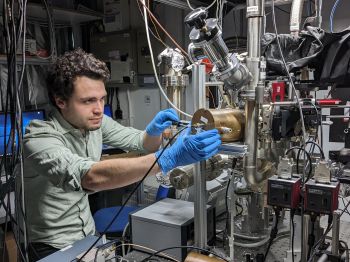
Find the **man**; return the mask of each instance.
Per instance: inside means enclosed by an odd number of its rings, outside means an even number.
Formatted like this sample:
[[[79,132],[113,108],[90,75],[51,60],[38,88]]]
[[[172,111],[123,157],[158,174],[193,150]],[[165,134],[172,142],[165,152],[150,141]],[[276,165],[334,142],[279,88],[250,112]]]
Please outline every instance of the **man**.
[[[105,82],[110,77],[106,64],[80,49],[77,49],[58,58],[52,71],[49,75],[47,85],[49,97],[54,107],[48,117],[48,121],[33,121],[27,129],[24,139],[24,160],[27,221],[29,240],[29,252],[32,261],[42,258],[87,236],[95,233],[95,227],[88,203],[88,193],[121,187],[131,184],[140,180],[159,156],[157,163],[151,171],[151,175],[161,172],[167,172],[177,166],[190,164],[208,158],[217,153],[221,141],[217,130],[206,131],[198,134],[181,136],[173,145],[162,152],[159,148],[161,144],[161,134],[172,122],[180,120],[175,111],[170,109],[159,112],[143,132],[130,127],[124,127],[103,114],[104,103],[106,95]],[[125,158],[100,161],[102,144],[107,144],[125,150],[138,150],[145,151],[146,155],[136,158]]]

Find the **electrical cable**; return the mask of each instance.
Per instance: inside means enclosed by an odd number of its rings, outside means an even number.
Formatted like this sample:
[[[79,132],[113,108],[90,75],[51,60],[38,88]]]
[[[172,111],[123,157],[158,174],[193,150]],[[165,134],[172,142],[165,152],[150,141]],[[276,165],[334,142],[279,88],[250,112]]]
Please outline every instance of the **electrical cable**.
[[[204,249],[202,248],[191,246],[172,246],[174,247],[170,247],[159,250],[158,251],[154,253],[139,262],[143,262],[150,261],[148,260],[155,256],[156,256],[160,253],[168,250],[175,249],[192,249],[204,252],[209,253],[223,260],[224,261],[229,262],[228,260],[209,250]]]
[[[145,250],[146,251],[157,252],[157,251],[153,249],[142,245],[130,243],[123,243],[114,247],[115,251],[116,250],[120,247],[129,246],[133,247],[137,247]],[[160,255],[171,260],[177,262],[181,262],[175,258],[172,257],[166,254],[162,253],[158,255]],[[99,247],[98,249],[100,249],[108,247],[112,245],[115,241],[116,240],[109,242],[100,246]],[[104,262],[110,261],[116,257],[117,256],[109,258]],[[96,253],[99,251],[97,249]],[[116,241],[118,241],[117,239]]]
[[[184,115],[190,118],[193,116],[184,112],[180,109],[175,106],[170,100],[167,96],[163,89],[161,84],[159,80],[155,64],[152,46],[148,29],[147,9],[147,7],[145,4],[144,0],[138,0],[142,3],[144,10],[144,18],[146,33],[148,43],[150,54],[152,65],[154,73],[159,89],[163,96],[166,100],[175,110]]]
[[[160,28],[168,37],[181,52],[188,58],[190,58],[190,56],[188,54],[176,41],[167,31],[160,23],[150,10],[146,5],[144,2],[146,0],[138,0],[143,6],[143,7],[154,20],[154,21]],[[146,12],[144,11],[144,20],[146,21],[149,19],[145,19],[148,16],[146,15],[145,14]],[[147,28],[149,27],[147,21]]]
[[[329,19],[330,21],[330,30],[333,34],[333,20],[334,14],[338,5],[340,1],[341,0],[336,0],[332,8]]]
[[[312,262],[314,257],[316,254],[317,249],[320,244],[324,241],[327,235],[330,231],[332,228],[332,221],[333,217],[330,215],[328,218],[328,224],[327,228],[324,233],[312,248],[313,252],[311,254],[309,260],[308,258],[308,262]],[[342,211],[339,216],[340,217],[346,212],[350,204],[350,201],[349,201]]]
[[[270,241],[270,240],[269,236],[261,241],[253,243],[241,243],[235,240],[233,244],[238,247],[245,248],[257,248],[262,246],[266,244]],[[283,238],[289,236],[289,231],[285,231],[285,232],[278,233],[275,239],[274,238],[271,245],[276,241],[281,238]]]
[[[298,96],[292,77],[290,73],[283,54],[279,37],[276,23],[275,6],[275,0],[271,0],[272,8],[272,20],[277,42],[279,52],[286,72],[291,86],[293,90],[295,98],[299,108],[300,118],[302,129],[302,142],[303,143],[305,148],[306,136],[306,131],[303,113],[299,97]],[[303,169],[303,175],[301,180],[302,184],[301,186],[303,187],[305,182],[305,169]],[[301,209],[301,217],[305,216],[304,215],[304,207],[302,204]],[[302,219],[301,226],[301,230],[303,233],[304,227],[304,222]],[[303,238],[301,241],[301,245],[303,245]],[[305,161],[305,153],[304,155],[304,163]]]
[[[267,249],[266,249],[263,262],[265,262],[267,258],[267,256],[269,252],[271,247],[274,240],[277,236],[278,230],[278,226],[280,210],[277,207],[275,210],[275,224],[273,228],[271,230],[269,242]]]
[[[8,68],[6,93],[2,93],[2,105],[4,113],[4,126],[10,126],[10,132],[7,136],[7,128],[4,128],[4,153],[0,163],[0,171],[5,174],[5,184],[12,185],[15,178],[19,175],[21,180],[20,184],[20,188],[15,188],[14,198],[15,196],[15,219],[11,213],[12,209],[10,200],[11,196],[10,192],[6,192],[8,205],[2,202],[6,211],[5,226],[5,231],[7,231],[8,222],[12,223],[12,228],[15,229],[14,234],[16,244],[22,260],[28,261],[27,252],[22,251],[20,243],[20,239],[24,239],[24,249],[26,250],[26,217],[20,218],[20,212],[24,213],[23,169],[22,126],[22,121],[21,117],[22,113],[21,107],[24,102],[22,88],[24,72],[26,64],[25,50],[26,36],[26,0],[18,1],[4,1],[3,3],[3,22],[5,34],[5,45],[7,57],[7,70]],[[18,62],[17,53],[19,47],[21,47],[22,57],[21,63]],[[17,66],[22,66],[18,77]],[[23,219],[23,231],[19,222]]]
[[[322,159],[325,159],[325,155],[323,150],[320,145],[313,141],[307,141],[305,144],[305,145],[310,144],[312,144],[318,148],[321,154]]]
[[[307,256],[307,258],[308,260],[311,254],[311,251],[315,241],[315,237],[314,233],[315,229],[315,222],[316,218],[315,216],[311,216],[311,227],[310,234],[308,236],[308,247],[309,245]]]
[[[306,141],[306,132],[303,114],[301,105],[300,100],[297,94],[297,91],[295,87],[294,82],[292,78],[285,60],[282,50],[279,38],[276,22],[275,11],[275,3],[274,5],[275,0],[273,0],[271,1],[272,7],[272,17],[274,29],[276,37],[276,41],[278,46],[278,48],[282,61],[283,64],[289,80],[293,90],[296,101],[299,107],[300,115],[300,119],[302,126],[302,131],[303,143],[307,142]]]
[[[349,262],[350,261],[349,258],[350,260],[349,255],[349,249],[348,245],[345,241],[341,240],[338,241],[344,245],[344,247],[346,255],[346,260],[344,261]]]
[[[207,10],[212,7],[215,3],[216,2],[220,0],[213,0],[213,1],[210,5],[205,8]],[[197,8],[192,7],[191,3],[190,5],[190,0],[187,0],[187,4],[191,10],[195,10]]]
[[[137,184],[128,196],[117,213],[112,219],[105,229],[95,241],[87,250],[83,255],[83,256],[78,259],[78,262],[82,260],[93,247],[99,242],[103,235],[105,235],[108,230],[114,222],[118,217],[130,199],[139,187],[143,182],[154,167],[157,163],[160,157],[161,157],[165,150],[181,132],[185,130],[188,127],[184,127],[179,130],[168,142],[164,147],[160,153],[159,155],[145,174],[142,178]]]
[[[41,1],[44,5],[46,10],[49,24],[50,36],[50,46],[51,52],[49,56],[47,57],[43,57],[36,54],[37,57],[44,60],[48,60],[50,59],[54,60],[57,56],[57,52],[55,36],[55,31],[54,26],[55,28],[54,21],[54,20],[50,11],[49,5],[48,4],[46,0],[41,0]]]
[[[312,160],[310,155],[305,149],[305,148],[299,146],[295,146],[290,148],[285,152],[285,156],[287,156],[289,152],[291,152],[293,150],[298,149],[298,154],[296,160],[296,165],[298,175],[299,173],[299,161],[300,151],[303,151],[304,153],[304,157],[306,156],[308,160],[308,161],[303,169],[305,173],[305,169],[307,166],[308,163],[310,166],[309,171],[307,176],[307,180],[306,178],[305,183],[311,178],[312,172]],[[305,161],[304,162],[305,164]]]
[[[159,34],[153,19],[151,15],[150,18],[151,22],[152,20],[152,24],[153,24],[156,31],[157,37],[151,28],[148,28],[155,39],[157,39],[164,47],[168,48],[169,46],[165,44],[163,40],[161,38]],[[144,21],[144,16],[143,12],[139,3],[139,1],[136,1],[136,2],[138,6],[138,8],[143,19]]]

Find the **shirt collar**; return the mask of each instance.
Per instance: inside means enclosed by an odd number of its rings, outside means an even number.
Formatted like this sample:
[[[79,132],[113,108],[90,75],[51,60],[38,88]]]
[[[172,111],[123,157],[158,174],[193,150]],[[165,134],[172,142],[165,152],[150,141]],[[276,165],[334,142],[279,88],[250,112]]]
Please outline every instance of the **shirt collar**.
[[[66,120],[64,118],[57,108],[53,107],[51,110],[50,115],[51,118],[55,121],[57,125],[56,124],[57,129],[63,133],[63,134],[68,133],[73,133],[77,134],[77,133],[81,134],[81,131],[78,129],[74,127]]]

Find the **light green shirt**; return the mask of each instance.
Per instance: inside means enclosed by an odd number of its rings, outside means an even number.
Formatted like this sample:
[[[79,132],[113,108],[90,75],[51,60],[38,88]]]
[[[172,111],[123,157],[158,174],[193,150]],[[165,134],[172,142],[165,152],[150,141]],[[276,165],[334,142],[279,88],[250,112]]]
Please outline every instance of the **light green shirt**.
[[[103,117],[101,128],[94,131],[88,131],[84,136],[80,131],[69,124],[55,108],[49,115],[48,121],[33,120],[27,129],[24,138],[24,177],[26,200],[26,206],[29,241],[46,243],[56,248],[62,248],[95,232],[95,226],[88,202],[88,193],[81,186],[82,177],[86,174],[93,164],[100,160],[102,148],[102,143],[125,150],[143,150],[143,140],[144,132],[128,127],[124,127],[107,116]]]

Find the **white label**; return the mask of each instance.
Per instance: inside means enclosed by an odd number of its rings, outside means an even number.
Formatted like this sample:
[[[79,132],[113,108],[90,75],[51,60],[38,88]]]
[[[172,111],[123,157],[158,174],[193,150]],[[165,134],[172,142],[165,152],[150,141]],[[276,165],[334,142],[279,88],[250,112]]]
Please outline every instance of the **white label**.
[[[204,118],[206,117],[201,116],[200,121],[201,121],[206,124],[208,123],[208,119]]]
[[[259,11],[259,7],[257,6],[251,6],[247,7],[247,13],[256,12],[257,12]]]

